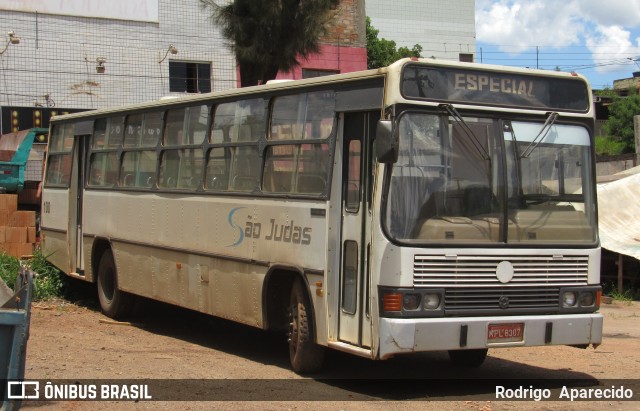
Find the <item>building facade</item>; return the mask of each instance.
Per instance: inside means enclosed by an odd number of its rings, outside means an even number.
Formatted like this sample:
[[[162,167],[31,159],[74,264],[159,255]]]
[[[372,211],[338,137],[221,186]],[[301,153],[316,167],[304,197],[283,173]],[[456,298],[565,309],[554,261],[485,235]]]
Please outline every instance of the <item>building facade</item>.
[[[185,93],[201,93],[239,87],[239,82],[235,59],[226,42],[198,0],[94,0],[72,1],[50,0],[0,0],[0,100],[2,133],[38,126],[47,127],[50,115],[74,111],[137,103]],[[299,78],[366,69],[366,46],[364,0],[342,0],[322,45],[321,53],[302,61],[301,66],[289,73],[280,73],[279,78]]]
[[[398,47],[404,46],[410,48],[417,44],[423,47],[422,56],[449,60],[475,62],[476,43],[475,36],[475,0],[456,0],[452,1],[432,0],[402,0],[398,1],[380,0],[366,0],[366,15],[370,17],[372,26],[379,31],[378,37],[395,41]]]
[[[366,33],[365,28],[366,21],[365,8],[365,0],[341,0],[339,7],[335,10],[333,20],[328,26],[326,35],[321,38],[321,52],[301,61],[301,65],[290,72],[279,73],[277,79],[299,79],[324,75],[351,72],[367,69]]]
[[[625,96],[629,94],[630,90],[635,89],[636,91],[640,91],[640,70],[632,73],[634,74],[629,78],[614,80],[613,85],[613,89],[618,95]]]

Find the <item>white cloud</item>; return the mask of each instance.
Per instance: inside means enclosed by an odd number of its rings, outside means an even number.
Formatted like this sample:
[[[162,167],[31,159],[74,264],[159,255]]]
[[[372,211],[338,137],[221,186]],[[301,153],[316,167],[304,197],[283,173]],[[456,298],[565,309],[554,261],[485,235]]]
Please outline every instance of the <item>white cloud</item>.
[[[640,0],[569,0],[565,1],[551,0],[476,0],[476,36],[478,41],[498,46],[503,52],[518,54],[534,46],[561,49],[570,46],[585,46],[592,54],[592,59],[600,72],[617,70],[626,67],[627,71],[631,62],[627,58],[640,56],[640,37],[633,39],[640,30]]]
[[[630,64],[628,60],[630,55],[636,56],[640,56],[640,38],[635,38],[635,45],[631,39],[631,32],[618,26],[597,26],[595,32],[586,36],[586,44],[588,48],[592,53],[594,62],[598,64],[597,70],[601,72],[621,70],[621,68]]]
[[[543,0],[525,1],[501,0],[495,1],[479,0],[476,4],[476,25],[477,39],[482,42],[499,45],[503,51],[517,53],[524,51],[528,47],[538,45],[543,46],[562,47],[579,43],[579,34],[583,31],[584,21],[575,12],[575,1],[561,2],[554,0]]]
[[[617,26],[633,28],[634,27],[640,27],[640,1],[636,0],[629,1],[629,0],[581,0],[575,3],[578,8],[577,12],[581,14],[585,19],[589,20],[598,25],[605,26]]]

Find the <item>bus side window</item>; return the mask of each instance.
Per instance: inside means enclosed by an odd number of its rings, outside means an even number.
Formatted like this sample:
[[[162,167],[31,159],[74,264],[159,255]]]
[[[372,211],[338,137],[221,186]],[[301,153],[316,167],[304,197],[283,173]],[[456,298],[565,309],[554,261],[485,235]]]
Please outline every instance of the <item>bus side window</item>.
[[[229,189],[233,191],[253,191],[256,186],[259,173],[258,172],[260,164],[257,146],[240,146],[234,148],[234,165]]]
[[[298,177],[297,192],[304,194],[321,194],[325,192],[326,186],[326,180],[321,176],[313,174],[299,174]]]
[[[155,183],[155,171],[157,156],[155,151],[146,150],[148,151],[136,151],[124,153],[121,168],[121,176],[120,185],[126,187],[130,187],[151,188]]]
[[[294,174],[295,164],[295,152],[297,155],[297,145],[278,145],[267,148],[265,158],[265,166],[263,182],[263,191],[275,193],[287,193],[291,192],[292,184],[292,179]]]
[[[202,150],[198,149],[179,149],[165,150],[162,154],[160,166],[160,174],[159,187],[186,189],[195,189],[199,187],[200,183],[202,163],[203,159]]]
[[[205,189],[215,191],[226,191],[228,188],[229,173],[228,166],[229,162],[225,154],[231,149],[219,147],[221,148],[212,148],[209,152],[207,160],[206,172]]]
[[[185,118],[185,128],[187,131],[186,140],[183,144],[202,144],[207,136],[207,129],[209,116],[210,106],[206,105],[188,107],[188,113]]]
[[[177,186],[181,157],[180,150],[176,149],[163,151],[160,166],[160,175],[159,186],[165,188],[174,188]]]
[[[165,147],[175,146],[183,144],[183,125],[185,113],[185,108],[173,109],[168,111],[166,117],[166,122],[162,142]]]
[[[162,128],[162,111],[155,112],[151,112],[145,113],[143,123],[141,142],[141,147],[155,147],[161,134]]]
[[[212,125],[211,142],[215,144],[220,143],[257,141],[264,134],[265,112],[265,101],[261,98],[244,100],[228,103],[219,104],[214,111],[214,119]]]
[[[65,124],[55,125],[51,136],[49,152],[47,162],[47,168],[45,178],[46,185],[64,186],[68,187],[71,175],[71,150],[73,146],[73,141],[75,125],[73,122]]]
[[[179,173],[179,177],[177,185],[179,189],[197,189],[201,184],[201,180],[203,157],[202,149],[198,148],[196,149],[184,149],[181,153],[181,159]]]
[[[92,154],[90,160],[90,168],[88,185],[96,187],[111,187],[117,182],[117,170],[118,168],[116,152],[98,152]]]
[[[140,142],[140,137],[142,133],[142,114],[136,114],[127,116],[124,135],[124,147],[129,147],[134,148],[139,146]]]
[[[330,151],[329,144],[324,143],[322,144],[304,144],[300,145],[300,153],[297,160],[297,182],[295,192],[300,194],[321,195],[325,193],[327,185],[329,154]]]

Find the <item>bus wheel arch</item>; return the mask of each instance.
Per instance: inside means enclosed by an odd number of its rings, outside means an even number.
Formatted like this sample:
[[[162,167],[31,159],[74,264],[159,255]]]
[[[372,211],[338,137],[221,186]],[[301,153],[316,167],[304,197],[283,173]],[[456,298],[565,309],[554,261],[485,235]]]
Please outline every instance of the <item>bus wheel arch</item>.
[[[316,328],[314,310],[308,285],[302,272],[298,269],[279,267],[271,270],[266,277],[263,298],[265,309],[264,319],[265,323],[265,328],[285,331],[288,338],[290,360],[293,370],[298,373],[308,373],[318,370],[322,365],[324,358],[325,347],[318,345],[316,341]]]
[[[263,321],[265,329],[272,330],[286,331],[288,328],[288,317],[287,313],[291,289],[296,278],[302,277],[302,273],[298,270],[287,267],[272,267],[265,277],[263,292]]]
[[[315,336],[315,330],[316,326],[313,313],[313,308],[306,283],[301,277],[297,277],[294,282],[291,291],[289,307],[289,326],[288,337],[290,360],[292,367],[294,371],[301,374],[313,372],[320,369],[324,361],[325,347],[317,344]]]
[[[94,252],[92,256],[92,266],[94,269],[94,279],[97,284],[98,299],[103,313],[109,317],[115,319],[125,317],[129,315],[133,307],[135,301],[134,296],[121,290],[118,285],[118,275],[115,260],[112,249],[108,243],[105,247],[104,242],[100,242],[94,245]]]
[[[95,283],[97,282],[98,274],[99,267],[102,256],[106,250],[111,249],[111,244],[109,240],[104,238],[99,237],[94,240],[92,247],[91,258],[91,268],[92,276],[91,281]]]

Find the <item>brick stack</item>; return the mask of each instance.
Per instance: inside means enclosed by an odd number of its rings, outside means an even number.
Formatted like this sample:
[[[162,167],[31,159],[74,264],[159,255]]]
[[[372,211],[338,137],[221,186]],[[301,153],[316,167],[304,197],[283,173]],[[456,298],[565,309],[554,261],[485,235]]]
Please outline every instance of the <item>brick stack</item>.
[[[16,257],[21,257],[33,254],[34,245],[36,242],[36,224],[35,211],[22,211],[17,209],[18,201],[18,196],[15,194],[0,194],[0,252]]]

